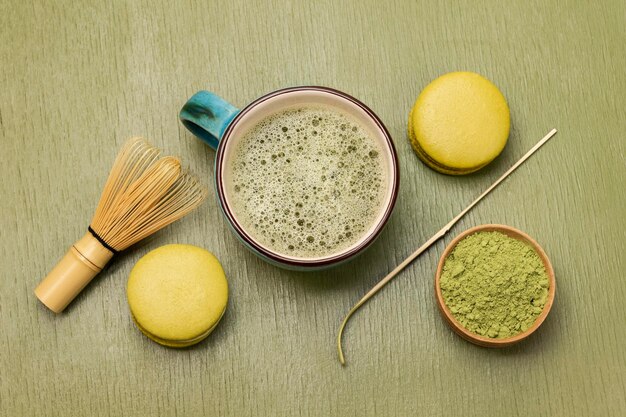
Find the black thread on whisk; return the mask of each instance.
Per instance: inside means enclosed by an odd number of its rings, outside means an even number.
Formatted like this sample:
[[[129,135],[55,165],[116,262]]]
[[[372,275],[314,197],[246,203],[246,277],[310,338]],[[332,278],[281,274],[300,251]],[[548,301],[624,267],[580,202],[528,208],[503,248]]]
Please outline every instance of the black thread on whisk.
[[[116,250],[112,247],[93,230],[91,226],[90,227],[89,225],[88,230],[104,247],[110,251],[115,255],[119,253],[120,252]]]

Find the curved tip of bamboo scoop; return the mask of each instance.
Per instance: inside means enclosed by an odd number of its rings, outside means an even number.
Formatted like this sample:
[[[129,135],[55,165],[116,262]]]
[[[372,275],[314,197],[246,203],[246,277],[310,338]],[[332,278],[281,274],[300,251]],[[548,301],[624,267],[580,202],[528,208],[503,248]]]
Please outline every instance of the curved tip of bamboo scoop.
[[[345,317],[339,329],[337,338],[337,342],[338,358],[342,366],[346,366],[346,363],[343,351],[342,342],[343,333],[349,320],[350,320],[353,314],[374,294],[370,292],[366,296],[361,299],[356,305],[352,307]]]
[[[80,292],[102,269],[114,254],[104,247],[91,233],[87,233],[84,237],[75,243],[55,267],[37,287],[34,292],[38,299],[48,308],[56,313],[62,312],[67,306]]]
[[[348,321],[351,315],[350,312],[344,319],[339,329],[337,339],[337,344],[338,358],[342,366],[346,364],[342,346],[342,340],[343,332]]]

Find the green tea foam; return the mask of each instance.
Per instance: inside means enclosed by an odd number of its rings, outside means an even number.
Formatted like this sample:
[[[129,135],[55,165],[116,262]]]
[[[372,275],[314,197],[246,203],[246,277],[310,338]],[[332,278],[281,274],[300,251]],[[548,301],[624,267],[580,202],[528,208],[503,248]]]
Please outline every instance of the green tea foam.
[[[336,254],[360,241],[374,224],[381,212],[387,190],[387,180],[382,145],[364,128],[349,116],[328,107],[297,107],[271,115],[259,122],[244,135],[233,150],[226,182],[228,201],[240,224],[258,243],[277,253],[300,258],[317,258]]]

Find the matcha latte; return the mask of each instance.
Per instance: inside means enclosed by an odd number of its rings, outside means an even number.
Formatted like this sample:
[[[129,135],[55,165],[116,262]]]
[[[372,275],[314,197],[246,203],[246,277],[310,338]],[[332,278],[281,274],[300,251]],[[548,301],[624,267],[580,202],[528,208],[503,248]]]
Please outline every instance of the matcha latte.
[[[226,177],[226,189],[233,212],[237,213],[237,219],[249,235],[260,244],[274,252],[297,258],[319,258],[337,254],[361,241],[375,225],[381,214],[387,192],[387,174],[381,144],[371,136],[369,132],[349,116],[329,107],[302,106],[288,109],[268,116],[260,121],[243,136],[233,151]]]

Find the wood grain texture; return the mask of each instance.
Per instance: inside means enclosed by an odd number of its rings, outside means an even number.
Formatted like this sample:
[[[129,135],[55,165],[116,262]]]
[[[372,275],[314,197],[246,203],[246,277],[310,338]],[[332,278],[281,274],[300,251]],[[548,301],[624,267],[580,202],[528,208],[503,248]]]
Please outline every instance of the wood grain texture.
[[[0,0],[0,143],[4,158],[0,166],[0,238],[2,245],[0,292],[0,416],[230,415],[235,416],[409,415],[462,416],[620,416],[626,414],[626,310],[625,247],[626,5],[622,0],[591,2],[568,0],[504,2],[493,0],[436,2],[424,1],[200,1],[95,1],[67,2]],[[345,266],[322,273],[287,272],[263,263],[237,242],[221,216],[213,192],[198,211],[127,252],[102,273],[61,316],[53,315],[37,302],[32,291],[70,244],[84,233],[117,150],[128,136],[141,135],[177,155],[211,184],[214,153],[188,133],[177,120],[178,109],[198,89],[213,90],[240,106],[273,89],[297,84],[320,84],[344,90],[369,104],[385,122],[395,140],[401,163],[401,189],[396,211],[383,235],[365,255]],[[432,284],[439,254],[456,233],[482,223],[506,223],[532,235],[551,257],[558,285],[555,306],[543,326],[530,339],[509,349],[496,351],[473,346],[454,334],[438,313]],[[194,348],[177,351],[155,345],[133,327],[125,299],[125,283],[131,267],[145,252],[167,243],[190,243],[211,250],[222,262],[229,279],[232,299],[222,323],[210,338]],[[455,70],[479,71],[501,88],[512,110],[512,132],[504,153],[487,168],[467,177],[446,177],[425,167],[413,153],[404,132],[409,109],[422,88],[438,75]],[[365,291],[457,213],[552,127],[560,133],[460,222],[447,238],[437,243],[355,316],[345,335],[349,366],[339,367],[333,341],[342,316]]]

